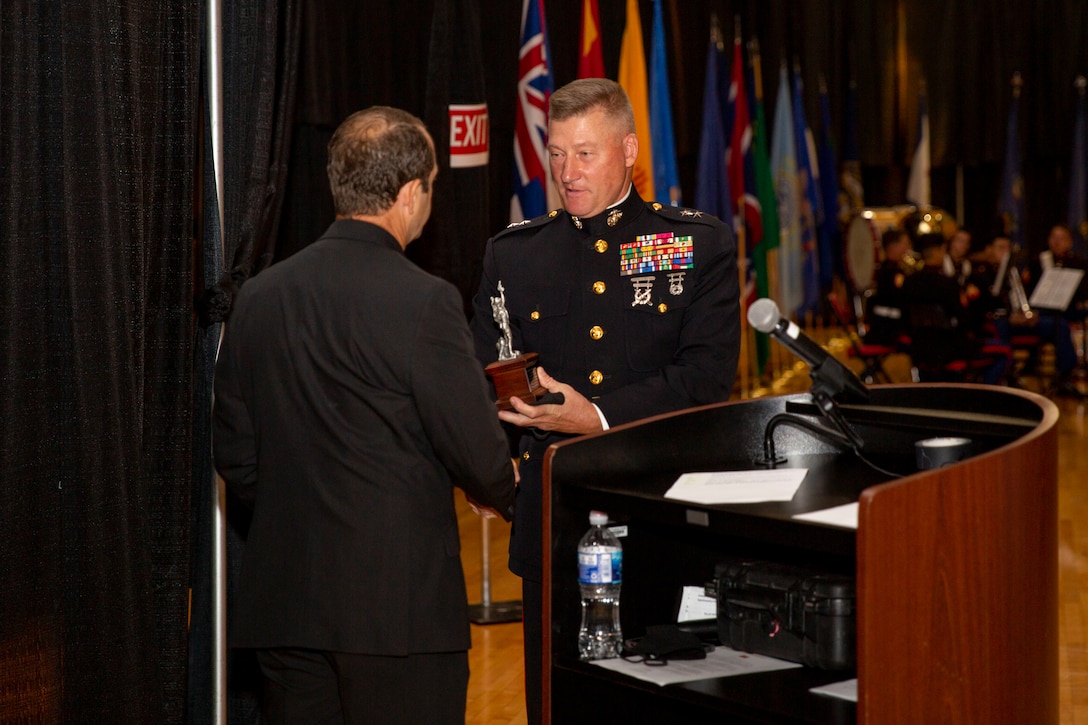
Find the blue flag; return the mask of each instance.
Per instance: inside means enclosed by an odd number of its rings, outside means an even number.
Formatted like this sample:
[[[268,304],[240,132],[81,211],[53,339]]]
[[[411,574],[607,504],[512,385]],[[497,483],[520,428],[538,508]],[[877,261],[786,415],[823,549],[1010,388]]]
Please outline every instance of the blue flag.
[[[695,190],[695,208],[715,216],[732,228],[733,223],[732,202],[725,165],[726,142],[719,95],[720,86],[718,76],[723,52],[717,26],[711,29],[711,39],[708,47],[704,91],[702,121]]]
[[[818,225],[818,215],[822,215],[822,208],[819,199],[817,163],[809,129],[805,120],[803,104],[803,89],[800,69],[797,65],[794,70],[793,97],[794,129],[798,179],[801,202],[801,254],[802,300],[799,312],[816,312],[819,306],[820,287],[819,259],[817,245]]]
[[[680,206],[681,198],[674,139],[666,56],[665,37],[662,17],[661,0],[653,0],[654,12],[651,45],[652,61],[650,71],[650,120],[652,143],[654,186],[657,197],[662,200],[667,199],[672,206]]]
[[[1013,83],[1013,94],[1007,124],[1006,153],[1004,163],[998,212],[1004,223],[1005,232],[1009,237],[1013,250],[1022,249],[1024,244],[1023,224],[1024,218],[1023,181],[1022,177],[1018,114],[1019,101],[1021,85],[1020,74],[1015,73]]]
[[[803,298],[801,239],[801,197],[799,193],[796,144],[790,86],[786,67],[784,62],[780,69],[772,137],[771,160],[771,169],[775,190],[780,234],[778,263],[779,269],[779,307],[783,314],[790,317],[794,316],[801,305]]]
[[[549,99],[554,87],[549,68],[550,53],[546,31],[543,0],[523,0],[522,33],[519,55],[514,150],[514,191],[511,201],[511,221],[515,222],[542,215],[548,211],[547,117]]]
[[[1082,75],[1075,81],[1078,94],[1070,171],[1070,181],[1067,222],[1073,237],[1075,253],[1081,257],[1088,256],[1088,142],[1086,124],[1086,79]]]

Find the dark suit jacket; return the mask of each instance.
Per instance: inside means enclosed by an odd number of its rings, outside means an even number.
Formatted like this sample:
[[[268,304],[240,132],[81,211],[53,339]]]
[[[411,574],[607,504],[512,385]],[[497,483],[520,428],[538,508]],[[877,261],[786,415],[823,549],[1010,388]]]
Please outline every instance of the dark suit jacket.
[[[730,230],[715,217],[691,210],[646,203],[633,191],[618,207],[589,219],[575,219],[564,210],[510,227],[491,238],[486,248],[480,287],[474,300],[473,336],[481,363],[495,360],[497,332],[488,298],[498,296],[497,283],[503,282],[515,349],[538,353],[541,366],[554,378],[575,388],[599,407],[611,427],[656,414],[727,400],[732,392],[740,345],[739,288],[735,245]],[[511,570],[525,578],[539,581],[541,561],[541,459],[546,447],[560,437],[520,436],[521,476],[511,546]]]
[[[216,370],[213,440],[215,464],[232,494],[254,508],[228,630],[233,647],[295,647],[383,655],[466,650],[471,643],[452,485],[459,485],[473,498],[510,515],[514,491],[508,448],[471,341],[456,288],[414,266],[390,234],[371,224],[340,219],[315,243],[246,282],[235,300]]]

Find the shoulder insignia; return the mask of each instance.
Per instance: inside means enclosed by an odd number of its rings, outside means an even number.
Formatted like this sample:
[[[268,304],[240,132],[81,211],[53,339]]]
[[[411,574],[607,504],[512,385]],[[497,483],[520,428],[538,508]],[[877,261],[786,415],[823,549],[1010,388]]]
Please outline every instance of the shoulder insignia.
[[[494,235],[495,239],[517,230],[534,228],[542,226],[555,219],[560,215],[560,210],[556,209],[544,215],[511,223],[506,227]]]
[[[650,209],[660,216],[675,221],[700,223],[713,226],[722,223],[717,218],[710,214],[695,209],[679,207],[675,207],[655,202],[649,205]]]

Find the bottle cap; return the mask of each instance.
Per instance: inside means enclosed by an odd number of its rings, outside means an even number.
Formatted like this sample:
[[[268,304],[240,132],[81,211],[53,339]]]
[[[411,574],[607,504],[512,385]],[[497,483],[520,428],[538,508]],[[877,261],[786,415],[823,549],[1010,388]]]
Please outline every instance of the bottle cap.
[[[608,517],[607,513],[599,511],[591,511],[589,515],[589,523],[594,526],[603,525],[608,522]]]

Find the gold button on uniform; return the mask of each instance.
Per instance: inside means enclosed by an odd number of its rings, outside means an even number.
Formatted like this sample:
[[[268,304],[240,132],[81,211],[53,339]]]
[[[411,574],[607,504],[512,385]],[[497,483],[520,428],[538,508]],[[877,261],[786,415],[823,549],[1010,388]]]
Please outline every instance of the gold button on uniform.
[[[668,310],[668,306],[664,303],[660,303],[658,306],[658,311],[663,314]]]
[[[527,450],[521,454],[522,461],[528,461],[530,458],[530,454]]]
[[[603,253],[607,251],[608,247],[608,243],[603,239],[599,239],[595,242],[594,247],[595,251],[599,253]]]
[[[606,289],[606,284],[602,281],[595,281],[592,287],[594,294],[600,295],[604,293]]]
[[[604,336],[604,331],[602,327],[598,326],[594,326],[590,328],[590,337],[594,340],[599,340]]]
[[[603,375],[599,370],[595,370],[590,373],[589,377],[589,381],[594,385],[599,385],[603,380]]]
[[[540,312],[536,310],[535,310],[530,313],[530,319],[534,321],[535,321],[539,320],[540,316]]]

